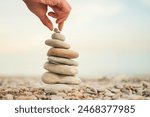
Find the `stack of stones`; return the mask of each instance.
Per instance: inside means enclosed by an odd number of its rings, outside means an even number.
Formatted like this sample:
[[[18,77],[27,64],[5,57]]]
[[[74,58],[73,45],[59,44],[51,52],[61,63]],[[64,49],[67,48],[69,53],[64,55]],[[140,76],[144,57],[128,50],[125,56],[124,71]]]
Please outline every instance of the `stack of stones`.
[[[45,44],[52,47],[47,52],[48,60],[49,61],[45,63],[44,66],[45,69],[49,71],[45,73],[42,76],[42,81],[47,84],[78,84],[82,81],[76,76],[78,72],[77,68],[78,64],[76,61],[73,60],[71,60],[76,58],[80,55],[77,52],[70,50],[70,45],[64,42],[65,40],[65,36],[59,33],[58,29],[54,29],[54,33],[52,35],[52,39],[47,40],[46,39]]]

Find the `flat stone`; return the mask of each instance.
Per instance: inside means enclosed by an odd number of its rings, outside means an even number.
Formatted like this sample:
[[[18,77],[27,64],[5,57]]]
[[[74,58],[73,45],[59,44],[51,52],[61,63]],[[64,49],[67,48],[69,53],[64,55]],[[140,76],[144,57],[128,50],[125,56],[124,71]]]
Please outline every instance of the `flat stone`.
[[[120,84],[117,84],[113,87],[117,89],[122,89],[124,87]]]
[[[141,88],[141,85],[139,84],[132,84],[132,88]]]
[[[145,81],[142,81],[142,86],[145,88],[150,88],[150,83]]]
[[[145,97],[145,100],[150,100],[150,97]]]
[[[102,97],[97,97],[99,98],[94,98],[94,100],[102,100],[104,98]]]
[[[78,63],[75,61],[70,59],[57,57],[51,56],[49,56],[48,59],[49,62],[52,63],[64,64],[74,66],[78,66]]]
[[[118,100],[128,100],[125,98],[117,98],[119,99],[115,99]]]
[[[100,92],[105,92],[105,89],[107,88],[101,87],[97,88],[97,91]]]
[[[57,96],[66,97],[67,95],[67,94],[63,92],[59,92],[58,94],[57,92]]]
[[[65,40],[65,36],[59,33],[53,33],[51,37],[53,38],[51,39],[54,39],[64,41]]]
[[[45,44],[49,46],[55,47],[56,48],[60,48],[69,49],[70,47],[70,45],[64,42],[59,40],[49,39],[45,41]]]
[[[112,97],[113,100],[115,100],[119,99],[121,94],[117,93],[119,94],[116,94],[113,96]]]
[[[97,89],[91,86],[87,86],[85,90],[86,93],[95,94],[97,94]]]
[[[104,95],[110,97],[114,96],[116,94],[112,93],[110,92],[112,91],[106,90],[105,91]]]
[[[144,100],[145,98],[146,97],[135,95],[129,95],[127,99],[132,100]]]
[[[64,100],[62,96],[54,95],[52,95],[50,96],[51,100]]]
[[[43,88],[47,91],[53,93],[53,94],[57,94],[61,92],[67,92],[72,91],[73,87],[67,84],[55,84],[51,83],[53,84],[45,84]],[[49,79],[49,78],[48,77],[48,79]],[[50,80],[50,82],[51,82],[51,81]]]
[[[108,89],[113,93],[120,93],[120,89],[112,88]]]
[[[137,91],[137,95],[141,95],[142,97],[142,92],[143,92],[142,88],[139,88],[135,91]]]
[[[15,97],[11,94],[6,94],[4,98],[4,100],[13,100],[13,97]]]
[[[66,58],[73,59],[79,57],[79,54],[76,52],[72,50],[64,49],[56,48],[53,48],[49,49],[49,50],[47,54],[49,56],[56,56]]]
[[[87,97],[86,100],[93,100],[93,98],[91,97]]]
[[[77,67],[75,66],[64,65],[58,64],[52,64],[47,62],[44,64],[44,68],[50,72],[59,74],[72,76],[77,74],[78,72]]]
[[[60,75],[48,72],[47,72],[43,74],[41,79],[42,79],[43,82],[47,84],[78,84],[82,81],[80,79],[74,76],[70,76]]]
[[[132,93],[132,91],[130,90],[124,89],[124,88],[120,90],[122,94],[123,93],[129,95],[133,94]]]
[[[15,99],[17,100],[37,100],[37,97],[33,96],[20,96]]]
[[[112,100],[112,98],[110,97],[104,97],[103,100]]]

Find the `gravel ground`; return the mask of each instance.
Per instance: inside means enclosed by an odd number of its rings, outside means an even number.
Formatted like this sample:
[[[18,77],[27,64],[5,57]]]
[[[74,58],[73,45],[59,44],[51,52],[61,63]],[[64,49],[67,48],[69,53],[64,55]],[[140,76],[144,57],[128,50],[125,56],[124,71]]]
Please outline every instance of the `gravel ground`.
[[[138,77],[140,78],[134,77],[127,77],[117,78],[119,77],[109,78],[105,77],[94,79],[82,79],[82,83],[79,85],[56,84],[50,84],[52,85],[45,84],[41,82],[40,78],[35,78],[33,77],[29,78],[21,77],[0,77],[0,100],[150,100],[150,77]]]

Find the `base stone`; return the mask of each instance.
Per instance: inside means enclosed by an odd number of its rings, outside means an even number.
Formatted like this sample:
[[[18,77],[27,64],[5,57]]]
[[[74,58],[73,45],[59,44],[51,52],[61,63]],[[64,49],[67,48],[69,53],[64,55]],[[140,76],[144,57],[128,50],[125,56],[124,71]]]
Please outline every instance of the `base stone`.
[[[81,80],[75,76],[68,76],[56,74],[48,72],[45,72],[42,76],[41,78],[44,83],[49,84],[72,84],[76,85],[81,83]]]

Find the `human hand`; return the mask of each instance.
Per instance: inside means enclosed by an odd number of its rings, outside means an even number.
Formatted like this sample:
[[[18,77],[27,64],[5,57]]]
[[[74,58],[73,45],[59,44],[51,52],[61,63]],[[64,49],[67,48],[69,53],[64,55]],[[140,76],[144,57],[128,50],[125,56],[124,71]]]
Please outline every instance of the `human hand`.
[[[71,6],[69,4],[66,0],[23,0],[26,4],[30,11],[34,13],[35,15],[39,17],[39,18],[45,26],[46,26],[51,30],[53,30],[53,25],[51,21],[49,19],[46,14],[48,10],[48,7],[51,7],[53,11],[54,12],[49,12],[48,15],[56,19],[56,22],[58,25],[59,30],[61,31],[63,27],[65,21],[68,17],[71,10]]]

